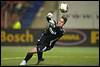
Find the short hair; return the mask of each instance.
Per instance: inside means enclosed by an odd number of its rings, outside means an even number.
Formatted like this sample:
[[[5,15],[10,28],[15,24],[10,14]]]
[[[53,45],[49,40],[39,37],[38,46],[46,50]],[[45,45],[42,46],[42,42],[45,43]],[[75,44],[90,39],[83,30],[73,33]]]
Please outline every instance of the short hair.
[[[61,18],[65,19],[64,20],[64,25],[66,23],[67,19],[67,18],[64,14]]]

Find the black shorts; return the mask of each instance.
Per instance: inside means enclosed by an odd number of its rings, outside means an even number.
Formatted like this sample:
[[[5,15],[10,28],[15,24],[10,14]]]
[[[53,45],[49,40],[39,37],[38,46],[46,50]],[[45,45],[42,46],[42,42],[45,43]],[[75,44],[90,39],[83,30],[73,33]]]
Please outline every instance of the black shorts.
[[[63,35],[61,34],[57,35],[59,34],[55,35],[54,35],[47,31],[47,32],[42,33],[42,37],[41,35],[40,39],[38,39],[37,46],[37,51],[42,52],[49,50],[54,47],[54,46],[57,40],[58,42],[59,38]]]

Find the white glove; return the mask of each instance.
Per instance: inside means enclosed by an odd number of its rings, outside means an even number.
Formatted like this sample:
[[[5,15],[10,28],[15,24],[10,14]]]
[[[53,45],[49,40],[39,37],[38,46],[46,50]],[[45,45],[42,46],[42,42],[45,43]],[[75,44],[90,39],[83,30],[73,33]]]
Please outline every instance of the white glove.
[[[53,13],[49,12],[47,15],[47,17],[52,18],[53,17]]]

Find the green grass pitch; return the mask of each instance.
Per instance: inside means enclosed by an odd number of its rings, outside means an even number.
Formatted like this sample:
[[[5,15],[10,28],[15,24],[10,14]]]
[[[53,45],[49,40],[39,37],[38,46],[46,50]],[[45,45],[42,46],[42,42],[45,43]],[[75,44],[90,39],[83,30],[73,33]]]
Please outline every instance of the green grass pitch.
[[[49,51],[45,52],[44,51],[43,57],[46,59],[38,65],[35,65],[37,61],[37,54],[36,54],[31,58],[27,64],[29,66],[99,66],[99,48],[97,47],[57,47],[55,46],[54,48]],[[23,60],[26,55],[26,54],[28,51],[32,46],[28,46],[20,47],[21,46],[13,47],[7,47],[1,46],[1,66],[19,66],[20,62]]]

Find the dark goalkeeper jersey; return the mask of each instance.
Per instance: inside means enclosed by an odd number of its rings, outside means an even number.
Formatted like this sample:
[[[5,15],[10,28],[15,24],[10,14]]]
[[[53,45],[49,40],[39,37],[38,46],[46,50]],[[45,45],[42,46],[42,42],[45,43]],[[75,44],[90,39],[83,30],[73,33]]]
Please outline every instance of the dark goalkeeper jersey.
[[[63,34],[64,32],[63,28],[61,27],[57,27],[56,24],[56,20],[55,22],[52,18],[46,17],[49,25],[48,27],[48,31],[52,34],[55,35],[59,34]]]

